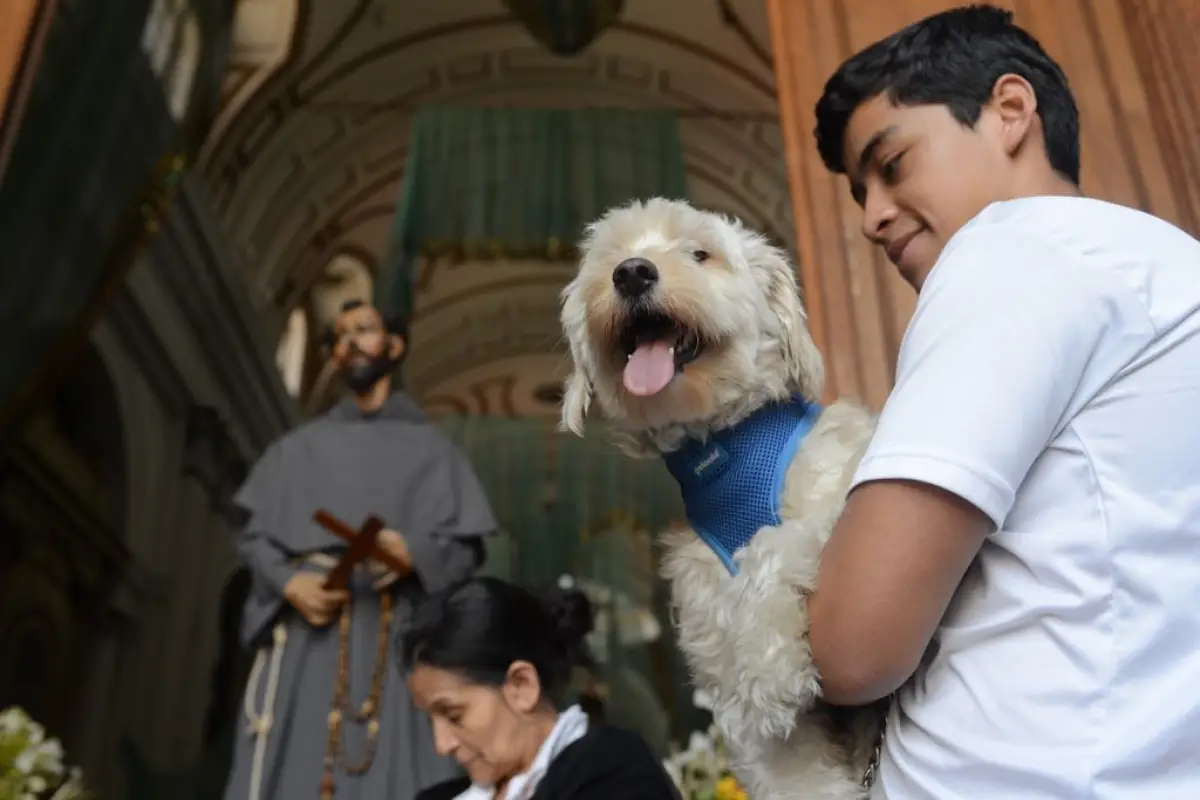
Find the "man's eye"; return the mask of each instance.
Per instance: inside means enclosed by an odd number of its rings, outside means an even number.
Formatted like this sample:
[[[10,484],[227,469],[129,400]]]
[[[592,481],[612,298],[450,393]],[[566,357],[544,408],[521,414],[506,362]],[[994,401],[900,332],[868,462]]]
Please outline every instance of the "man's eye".
[[[881,168],[881,174],[885,181],[892,182],[897,176],[902,154],[893,157],[884,162]]]

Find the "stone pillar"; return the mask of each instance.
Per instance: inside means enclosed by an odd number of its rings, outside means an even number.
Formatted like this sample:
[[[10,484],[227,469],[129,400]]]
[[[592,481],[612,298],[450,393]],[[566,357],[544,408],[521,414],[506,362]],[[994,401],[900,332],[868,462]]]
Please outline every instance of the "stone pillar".
[[[850,198],[844,180],[826,173],[813,141],[814,107],[828,76],[848,55],[924,16],[961,4],[958,0],[767,0],[776,68],[780,113],[792,196],[800,274],[813,333],[827,360],[827,397],[855,396],[877,409],[882,405],[893,382],[895,357],[916,298],[877,250],[867,244],[860,232],[860,211]],[[1183,146],[1191,146],[1191,169],[1198,166],[1196,89],[1188,82],[1199,66],[1182,43],[1191,36],[1184,22],[1200,13],[1181,0],[1151,0],[1135,15],[1154,36],[1176,35],[1171,62],[1154,62],[1153,70],[1171,75],[1171,104],[1155,98],[1139,70],[1134,41],[1122,4],[1137,8],[1143,0],[1009,0],[997,3],[1015,10],[1017,22],[1031,31],[1068,74],[1082,111],[1084,191],[1094,196],[1149,211],[1184,226],[1190,212],[1179,184],[1189,182],[1194,209],[1200,206],[1198,173],[1183,173]]]

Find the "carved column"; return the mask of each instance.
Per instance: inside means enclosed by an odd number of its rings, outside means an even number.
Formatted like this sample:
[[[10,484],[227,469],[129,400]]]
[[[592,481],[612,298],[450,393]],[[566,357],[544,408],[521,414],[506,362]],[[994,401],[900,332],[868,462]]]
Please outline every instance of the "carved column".
[[[1122,0],[1122,11],[1127,22],[1138,66],[1146,89],[1150,112],[1161,149],[1171,166],[1168,175],[1179,206],[1179,222],[1194,235],[1200,235],[1200,91],[1196,85],[1196,76],[1200,74],[1200,55],[1195,46],[1200,33],[1200,6],[1188,0]]]
[[[854,50],[902,25],[894,4],[866,4],[840,0],[768,0],[783,135],[792,196],[800,274],[813,335],[826,358],[827,397],[856,396],[875,409],[881,406],[893,382],[895,353],[914,303],[913,293],[859,232],[860,211],[850,197],[844,180],[828,174],[819,157],[812,134],[815,124],[814,107],[829,74]],[[851,43],[851,25],[857,34]]]
[[[896,352],[915,303],[915,295],[859,232],[860,212],[850,198],[844,180],[827,174],[813,142],[814,106],[829,75],[848,55],[927,15],[961,4],[956,0],[767,0],[802,282],[813,333],[827,360],[827,396],[856,396],[875,409],[881,406],[893,382]],[[1195,231],[1200,202],[1200,110],[1193,78],[1200,70],[1200,60],[1187,43],[1194,42],[1200,10],[1184,0],[1000,0],[1065,69],[1078,100],[1082,116],[1083,184],[1087,194],[1151,212]]]

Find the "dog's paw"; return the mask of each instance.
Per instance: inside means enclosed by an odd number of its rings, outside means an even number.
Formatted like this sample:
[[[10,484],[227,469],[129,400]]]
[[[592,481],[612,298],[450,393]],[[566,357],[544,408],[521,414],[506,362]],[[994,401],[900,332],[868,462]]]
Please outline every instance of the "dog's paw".
[[[819,677],[814,665],[808,639],[807,595],[815,586],[822,538],[816,530],[792,522],[776,527],[762,529],[741,556],[735,583],[736,602],[733,615],[737,677],[736,689],[740,703],[759,710],[749,721],[756,735],[765,739],[785,739],[792,733],[798,716],[811,711],[820,695]]]

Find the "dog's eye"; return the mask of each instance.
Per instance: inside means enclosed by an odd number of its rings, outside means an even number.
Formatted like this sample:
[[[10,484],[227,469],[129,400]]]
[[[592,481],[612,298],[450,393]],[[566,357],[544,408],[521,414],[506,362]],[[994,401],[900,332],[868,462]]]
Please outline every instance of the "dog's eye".
[[[698,263],[702,263],[706,262],[709,258],[709,252],[702,250],[695,250],[692,255],[694,260]]]

